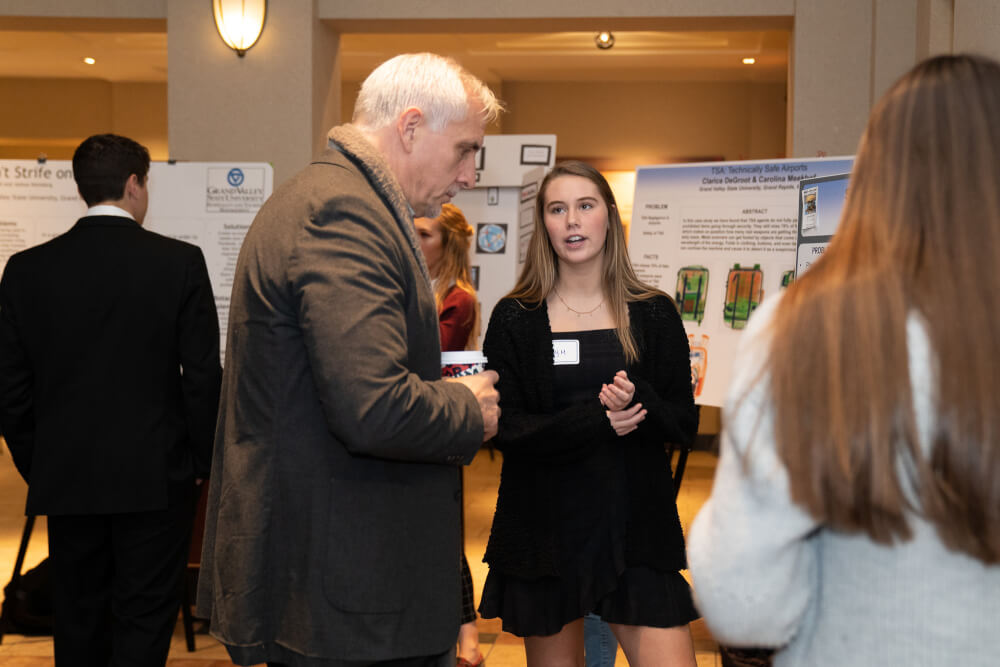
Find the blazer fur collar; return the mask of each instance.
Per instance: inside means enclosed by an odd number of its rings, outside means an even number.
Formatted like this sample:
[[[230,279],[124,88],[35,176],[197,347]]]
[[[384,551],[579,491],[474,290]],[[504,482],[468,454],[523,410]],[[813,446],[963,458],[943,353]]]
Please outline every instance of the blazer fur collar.
[[[397,180],[379,151],[370,142],[361,131],[350,123],[332,128],[328,134],[328,145],[348,157],[362,172],[393,213],[416,255],[422,273],[429,286],[431,279],[413,224],[413,213]]]

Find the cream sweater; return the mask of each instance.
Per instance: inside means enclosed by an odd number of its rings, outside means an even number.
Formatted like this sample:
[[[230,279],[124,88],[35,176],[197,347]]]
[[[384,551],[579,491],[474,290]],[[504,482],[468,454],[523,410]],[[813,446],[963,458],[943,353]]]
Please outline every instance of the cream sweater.
[[[915,516],[909,519],[914,539],[891,546],[878,545],[863,535],[844,535],[820,525],[790,499],[787,472],[777,455],[773,435],[773,416],[766,376],[760,375],[768,347],[767,330],[779,299],[773,298],[764,304],[744,331],[725,412],[721,451],[712,494],[692,524],[687,544],[696,600],[715,638],[726,645],[780,647],[775,666],[883,666],[1000,665],[1000,567],[987,565],[944,547],[932,526]],[[936,418],[933,393],[935,373],[931,347],[920,318],[914,315],[906,325],[910,370],[921,445],[927,448]],[[749,447],[749,468],[745,471],[740,457]]]

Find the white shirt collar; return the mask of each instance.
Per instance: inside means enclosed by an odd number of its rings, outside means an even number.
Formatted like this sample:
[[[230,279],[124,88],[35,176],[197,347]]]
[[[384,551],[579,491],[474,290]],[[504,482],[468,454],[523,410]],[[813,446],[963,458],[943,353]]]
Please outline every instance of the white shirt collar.
[[[105,204],[91,206],[86,212],[86,216],[105,216],[124,217],[135,220],[134,216],[127,211],[117,206]]]

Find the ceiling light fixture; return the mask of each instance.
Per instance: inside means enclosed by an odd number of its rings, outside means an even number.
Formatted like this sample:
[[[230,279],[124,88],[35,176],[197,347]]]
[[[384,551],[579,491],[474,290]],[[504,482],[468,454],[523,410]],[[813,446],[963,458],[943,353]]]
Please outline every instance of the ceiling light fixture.
[[[604,50],[609,49],[615,45],[615,36],[609,31],[604,31],[596,34],[595,37],[595,43],[598,48]]]
[[[217,29],[224,42],[241,57],[256,43],[262,31],[266,15],[266,0],[213,0],[213,13]]]
[[[83,58],[83,63],[90,65],[94,65],[97,61],[92,57],[87,57]]]
[[[746,65],[751,65],[755,63],[756,62],[755,58],[751,57],[746,57],[742,59],[742,63]]]

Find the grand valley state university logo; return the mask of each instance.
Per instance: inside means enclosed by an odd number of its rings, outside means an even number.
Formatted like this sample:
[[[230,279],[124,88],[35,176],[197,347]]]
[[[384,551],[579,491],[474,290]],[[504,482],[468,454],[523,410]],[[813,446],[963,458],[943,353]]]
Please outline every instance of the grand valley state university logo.
[[[208,167],[207,172],[206,199],[206,212],[221,213],[255,213],[265,201],[265,169],[261,167]]]

